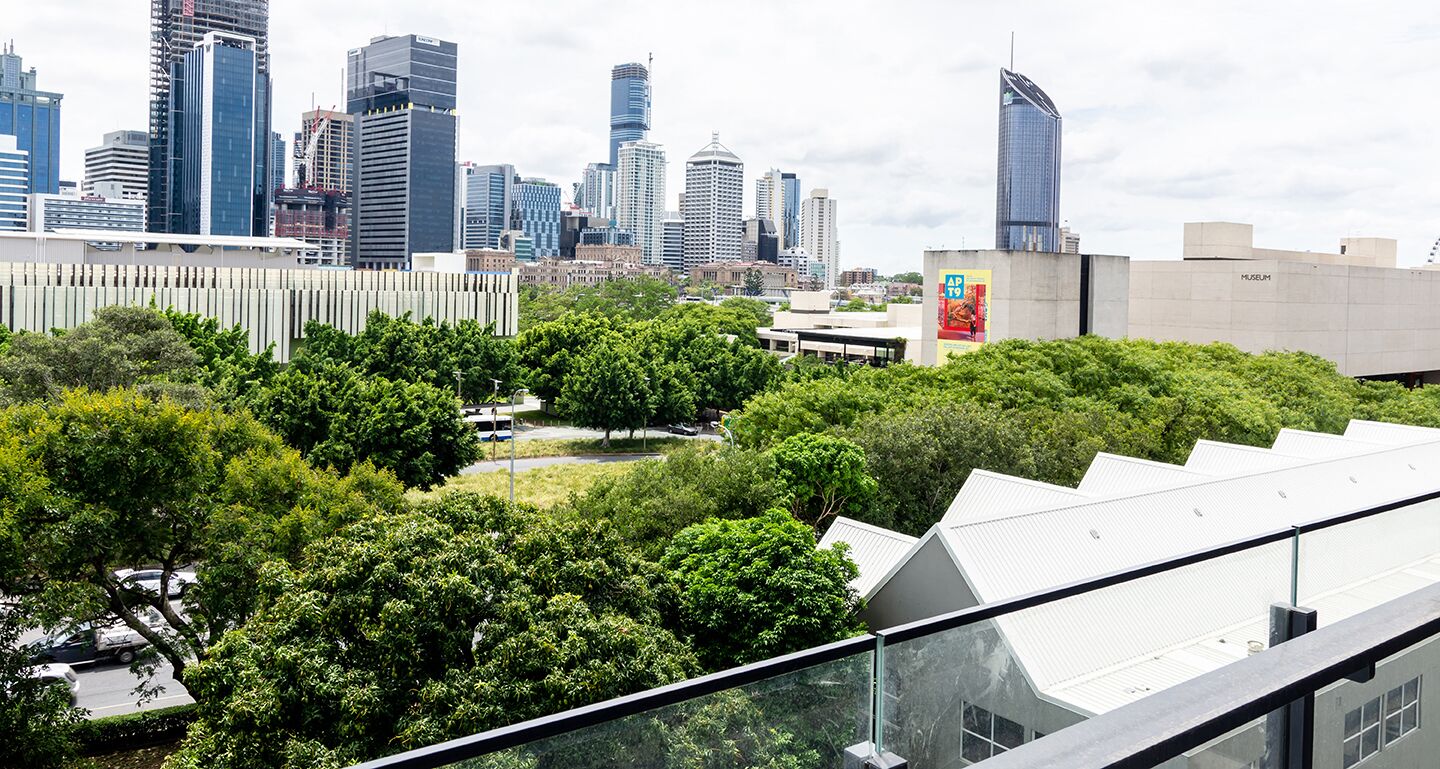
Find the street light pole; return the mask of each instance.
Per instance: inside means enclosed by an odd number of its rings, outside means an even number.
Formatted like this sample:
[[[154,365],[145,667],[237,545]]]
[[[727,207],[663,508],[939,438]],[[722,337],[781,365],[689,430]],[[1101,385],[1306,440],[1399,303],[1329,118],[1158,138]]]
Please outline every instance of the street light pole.
[[[496,443],[498,439],[498,427],[497,423],[498,411],[498,393],[500,384],[500,380],[491,378],[492,384],[491,414],[492,434],[491,438],[492,450],[492,462],[496,461]]]
[[[650,393],[649,386],[650,378],[642,375],[642,379],[645,384],[645,398],[643,412],[644,416],[642,422],[642,452],[648,453],[648,423],[650,416]]]
[[[461,399],[463,405],[463,397],[461,391],[462,387],[463,373],[461,369],[455,369],[453,373],[456,380],[456,390],[457,398]]]
[[[513,503],[515,499],[515,465],[516,449],[515,445],[516,439],[516,424],[515,417],[516,413],[515,402],[518,397],[523,393],[529,393],[528,388],[519,388],[512,395],[511,401],[512,421],[511,449],[510,478],[510,501]]]

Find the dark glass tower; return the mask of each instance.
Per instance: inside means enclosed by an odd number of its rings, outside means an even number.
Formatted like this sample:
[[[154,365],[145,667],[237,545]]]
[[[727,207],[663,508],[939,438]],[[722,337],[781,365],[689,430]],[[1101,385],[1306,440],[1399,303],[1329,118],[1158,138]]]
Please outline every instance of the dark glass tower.
[[[171,232],[234,236],[260,236],[268,234],[271,189],[267,97],[269,90],[268,78],[259,72],[254,39],[211,31],[175,68],[180,86],[170,95],[179,119],[170,130],[180,146],[192,148],[180,157],[180,174],[169,181],[172,199],[178,202],[179,228]]]
[[[174,99],[174,93],[184,89],[182,61],[210,31],[253,38],[259,71],[268,81],[269,69],[268,44],[268,0],[151,0],[150,103],[150,175],[148,199],[148,230],[154,232],[182,232],[183,208],[177,184],[182,174],[186,148],[179,127],[184,121],[183,100]],[[269,151],[261,153],[261,162],[265,168],[257,175],[256,193],[264,196],[268,206],[268,177]],[[264,119],[263,133],[267,146],[270,133],[269,90],[260,109]],[[262,221],[254,235],[265,234],[267,223]]]
[[[36,69],[23,70],[21,57],[15,54],[13,47],[7,46],[0,56],[0,134],[14,135],[19,150],[29,153],[28,192],[56,194],[59,190],[59,161],[61,108],[62,94],[38,90]]]
[[[618,151],[621,143],[646,140],[650,122],[651,95],[648,70],[644,65],[637,63],[616,65],[612,71],[609,163],[612,168],[618,168]]]
[[[456,100],[457,44],[419,35],[376,37],[366,46],[347,52],[347,109],[354,117],[353,155],[354,180],[351,250],[354,267],[374,269],[409,269],[411,255],[417,252],[449,252],[455,249],[456,185]]]
[[[1061,147],[1061,116],[1050,98],[1032,81],[1020,74],[1002,69],[1000,90],[996,230],[996,249],[1054,252],[1059,250],[1059,204]]]

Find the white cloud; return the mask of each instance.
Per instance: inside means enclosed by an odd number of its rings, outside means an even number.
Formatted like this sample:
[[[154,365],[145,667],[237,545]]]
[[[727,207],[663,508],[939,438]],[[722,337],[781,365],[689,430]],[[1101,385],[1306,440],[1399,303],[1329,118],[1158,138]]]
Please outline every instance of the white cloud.
[[[492,0],[271,0],[277,129],[288,136],[313,98],[324,106],[338,102],[345,51],[378,34],[416,32],[460,44],[461,160],[513,163],[522,174],[548,177],[567,190],[583,167],[607,154],[609,68],[655,53],[653,139],[668,149],[670,208],[683,186],[684,159],[707,142],[712,129],[745,160],[747,180],[774,166],[799,173],[805,190],[825,186],[839,202],[843,261],[894,271],[916,268],[926,246],[987,247],[993,242],[997,69],[1008,62],[1011,30],[1016,30],[1016,66],[1047,90],[1066,117],[1062,216],[1081,232],[1086,250],[1174,259],[1184,220],[1236,218],[1255,223],[1260,246],[1331,249],[1344,234],[1372,234],[1400,238],[1402,262],[1420,262],[1440,232],[1440,195],[1433,181],[1440,159],[1433,97],[1440,26],[1415,4],[1351,4],[1336,2],[1088,2],[955,3],[938,0],[738,0],[734,2],[587,0],[502,3]],[[148,124],[148,3],[143,0],[8,0],[6,33],[47,88],[65,92],[62,169],[69,179],[81,174],[83,151],[106,131]]]

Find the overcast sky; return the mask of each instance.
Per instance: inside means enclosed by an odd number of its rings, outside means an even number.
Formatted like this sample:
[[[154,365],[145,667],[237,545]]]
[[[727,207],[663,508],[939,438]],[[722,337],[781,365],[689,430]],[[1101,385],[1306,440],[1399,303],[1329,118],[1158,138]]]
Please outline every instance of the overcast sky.
[[[547,177],[568,191],[586,164],[607,157],[609,67],[654,53],[652,139],[668,154],[667,208],[675,209],[686,158],[707,143],[712,130],[746,162],[746,216],[753,214],[753,179],[771,166],[798,173],[805,191],[824,186],[838,200],[842,266],[867,265],[891,272],[918,268],[925,247],[993,247],[999,67],[1008,62],[1010,31],[1016,30],[1015,66],[1049,93],[1064,117],[1061,216],[1082,234],[1082,250],[1151,259],[1178,258],[1184,221],[1225,220],[1254,223],[1258,246],[1335,251],[1342,235],[1370,235],[1399,238],[1401,264],[1421,263],[1440,234],[1440,144],[1436,119],[1440,109],[1440,11],[1432,3],[1270,2],[974,2],[970,0],[777,0],[710,2],[683,0],[271,0],[275,127],[289,139],[312,100],[324,107],[343,102],[340,91],[346,51],[380,34],[418,33],[459,44],[460,160],[514,164],[523,175]],[[149,3],[145,0],[5,0],[5,36],[40,74],[40,87],[65,93],[61,169],[68,180],[83,175],[83,152],[109,130],[147,127]]]

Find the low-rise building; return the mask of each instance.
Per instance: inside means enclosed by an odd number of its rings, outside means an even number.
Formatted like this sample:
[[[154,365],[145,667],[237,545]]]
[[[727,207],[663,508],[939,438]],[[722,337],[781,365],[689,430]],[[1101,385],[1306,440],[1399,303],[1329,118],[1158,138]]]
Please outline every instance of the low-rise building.
[[[693,266],[689,273],[693,285],[713,284],[721,287],[728,296],[750,295],[751,291],[746,282],[749,276],[758,273],[761,277],[761,289],[758,295],[784,297],[797,288],[796,272],[792,269],[768,262],[712,262]]]
[[[852,268],[842,272],[839,277],[839,285],[843,287],[849,287],[856,284],[875,284],[877,281],[877,271],[873,268]]]
[[[639,266],[643,261],[643,250],[640,246],[632,245],[598,244],[583,244],[575,247],[575,260],[590,261]]]
[[[877,312],[840,312],[833,309],[831,291],[795,291],[790,294],[790,309],[775,311],[770,328],[757,329],[761,347],[783,358],[799,355],[812,355],[828,360],[880,366],[905,361],[918,363],[920,354],[921,304],[892,304]]]
[[[1347,376],[1396,378],[1411,383],[1440,382],[1440,272],[1417,268],[1396,268],[1397,241],[1371,237],[1341,239],[1338,252],[1289,251],[1254,247],[1252,225],[1221,222],[1186,223],[1182,261],[1132,261],[1131,268],[1128,334],[1133,337],[1200,343],[1226,342],[1250,353],[1278,350],[1304,351],[1329,359]]]
[[[550,286],[561,290],[576,286],[594,286],[608,281],[630,279],[645,276],[668,280],[671,276],[669,269],[659,265],[645,265],[634,262],[612,261],[542,259],[536,262],[519,263],[518,276],[521,284]]]
[[[58,230],[95,230],[100,231],[143,232],[145,225],[145,200],[96,195],[74,196],[41,193],[30,196],[29,215],[29,228],[31,232],[54,232]],[[119,192],[117,184],[110,183],[108,189],[113,192]]]

